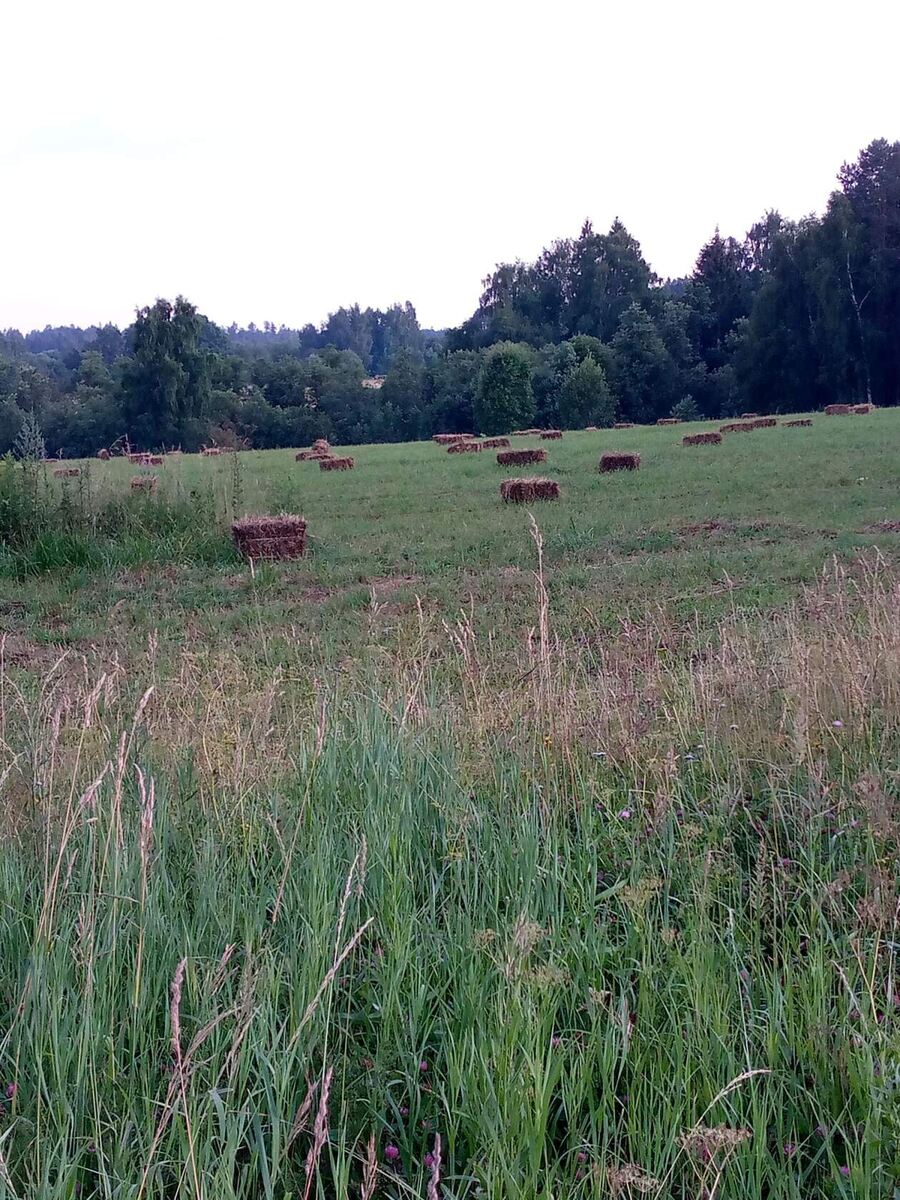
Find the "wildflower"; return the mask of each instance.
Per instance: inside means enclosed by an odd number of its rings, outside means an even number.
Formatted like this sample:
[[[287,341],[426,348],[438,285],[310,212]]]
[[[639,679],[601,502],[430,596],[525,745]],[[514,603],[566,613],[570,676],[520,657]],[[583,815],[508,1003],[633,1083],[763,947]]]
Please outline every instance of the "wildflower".
[[[551,1047],[555,1049],[560,1047],[562,1043],[562,1038],[558,1035],[553,1035],[551,1038]]]
[[[817,1135],[823,1138],[827,1136],[827,1128],[822,1124],[818,1124],[815,1130]]]
[[[15,1082],[11,1082],[6,1085],[5,1094],[6,1098],[11,1100],[15,1097],[17,1090],[17,1085]]]
[[[832,722],[833,727],[838,729],[843,728],[843,721],[838,719]]]
[[[424,1073],[428,1071],[429,1065],[426,1060],[422,1060],[419,1064],[419,1071]]]
[[[627,821],[631,818],[631,810],[627,808],[624,808],[619,811],[617,815],[619,819]]]
[[[409,1110],[408,1106],[401,1106],[399,1110],[401,1116],[406,1117],[409,1115]]]
[[[797,1148],[796,1144],[789,1142],[784,1144],[783,1151],[785,1156],[789,1158],[794,1156],[796,1154]]]
[[[390,1163],[396,1163],[400,1157],[400,1149],[395,1145],[390,1143],[385,1147],[384,1154],[385,1159]]]
[[[433,1153],[429,1152],[425,1156],[423,1161],[426,1168],[430,1170],[434,1167],[435,1159]]]
[[[843,1177],[849,1177],[851,1172],[850,1171],[850,1167],[846,1165],[841,1165],[839,1169],[840,1173]]]

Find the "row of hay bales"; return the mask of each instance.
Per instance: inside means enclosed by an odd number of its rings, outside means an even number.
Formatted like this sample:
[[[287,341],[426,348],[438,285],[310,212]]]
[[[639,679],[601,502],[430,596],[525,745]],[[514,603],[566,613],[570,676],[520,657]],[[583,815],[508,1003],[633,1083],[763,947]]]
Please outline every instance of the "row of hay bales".
[[[841,404],[832,404],[825,407],[824,411],[826,415],[866,415],[874,411],[875,405],[866,403],[864,404],[851,405]]]
[[[333,454],[330,444],[326,439],[317,439],[309,449],[298,451],[295,455],[295,461],[300,462],[312,461],[319,463],[320,470],[329,471],[341,471],[353,469],[355,465],[355,459],[350,456],[340,456]]]

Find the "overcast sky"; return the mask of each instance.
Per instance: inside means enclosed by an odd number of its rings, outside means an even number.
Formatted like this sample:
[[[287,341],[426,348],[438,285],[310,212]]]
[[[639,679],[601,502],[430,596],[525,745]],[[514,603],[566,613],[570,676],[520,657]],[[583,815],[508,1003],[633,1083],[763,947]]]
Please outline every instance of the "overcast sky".
[[[532,258],[555,237],[576,234],[586,216],[601,230],[620,215],[659,275],[684,274],[715,227],[739,236],[770,206],[793,218],[823,209],[839,166],[875,137],[900,138],[900,97],[896,61],[900,18],[895,0],[816,1],[547,2],[382,0],[378,3],[220,0],[2,0],[3,63],[0,72],[0,328],[130,321],[135,306],[183,293],[219,323],[317,323],[341,303],[380,306],[410,299],[425,326],[456,325],[476,307],[482,277],[499,261]]]

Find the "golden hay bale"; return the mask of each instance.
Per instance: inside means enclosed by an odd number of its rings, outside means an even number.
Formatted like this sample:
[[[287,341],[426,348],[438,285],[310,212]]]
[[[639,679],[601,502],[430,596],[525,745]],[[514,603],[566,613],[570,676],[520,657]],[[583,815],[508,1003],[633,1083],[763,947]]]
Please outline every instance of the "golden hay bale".
[[[319,461],[320,470],[324,470],[328,471],[335,470],[346,470],[353,469],[355,462],[353,457],[348,456],[344,457],[330,456]]]
[[[449,445],[459,441],[470,439],[475,435],[467,434],[456,434],[444,433],[442,434],[436,434],[432,436],[432,441],[439,445]]]
[[[54,477],[59,478],[68,478],[79,477],[81,473],[79,468],[73,467],[56,468],[53,473]]]
[[[447,446],[447,452],[454,454],[458,453],[477,452],[482,449],[481,444],[475,441],[466,439],[468,440],[459,440]]]
[[[773,417],[762,417],[760,418],[756,418],[752,423],[755,428],[765,428],[776,427],[778,423],[777,418]]]
[[[597,426],[593,425],[585,426],[585,432],[598,432],[599,430]]]
[[[640,454],[627,452],[606,452],[601,457],[599,464],[599,472],[604,473],[622,470],[637,470],[640,466]]]
[[[679,424],[680,420],[676,418],[662,418],[657,420],[656,424],[659,426],[669,426]]]
[[[705,432],[691,435],[687,435],[683,437],[682,442],[683,446],[689,446],[713,444],[721,444],[723,439],[721,433],[715,432]]]
[[[219,456],[222,450],[218,447],[206,447],[201,450],[201,455],[209,457],[212,456]]]
[[[547,460],[547,451],[540,449],[535,448],[531,449],[520,449],[502,451],[495,456],[497,463],[504,466],[513,465],[520,465],[544,462]]]
[[[487,439],[480,443],[482,449],[497,449],[506,448],[510,446],[509,438],[503,437],[496,437]]]
[[[808,427],[813,425],[812,419],[808,418],[804,418],[800,419],[796,419],[783,422],[783,427]]]
[[[721,425],[719,431],[722,433],[726,433],[747,431],[751,431],[758,427],[755,422],[734,422]]]
[[[148,491],[152,493],[156,491],[159,482],[158,477],[154,475],[145,474],[133,477],[130,484],[132,491]]]
[[[252,560],[266,559],[271,560],[292,559],[303,555],[306,547],[307,522],[302,517],[287,514],[276,517],[266,516],[241,518],[232,523],[232,536],[238,551],[246,558]]]
[[[830,404],[825,407],[824,411],[826,415],[847,415],[851,413],[852,409],[852,405],[842,404]]]
[[[560,494],[559,484],[555,481],[546,478],[534,477],[532,478],[513,478],[505,480],[500,486],[501,499],[505,502],[512,503],[529,503],[540,500],[550,500],[559,498]]]
[[[96,456],[99,460],[104,461],[109,461],[110,457],[109,451],[104,448],[98,451]]]
[[[631,422],[619,422],[612,425],[615,430],[630,429],[635,427],[635,423]]]
[[[562,431],[557,429],[542,430],[539,437],[544,440],[560,440],[563,436]]]
[[[874,406],[869,404],[859,404],[851,407],[851,413],[859,415],[866,415],[873,411]]]

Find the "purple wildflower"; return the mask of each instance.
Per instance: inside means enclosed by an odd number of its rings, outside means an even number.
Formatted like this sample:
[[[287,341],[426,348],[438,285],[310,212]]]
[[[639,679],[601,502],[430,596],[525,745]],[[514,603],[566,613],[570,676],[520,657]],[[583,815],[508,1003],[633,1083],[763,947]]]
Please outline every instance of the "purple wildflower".
[[[839,1169],[840,1173],[843,1177],[850,1177],[850,1167],[847,1165],[841,1165]]]
[[[426,1060],[422,1060],[419,1064],[419,1071],[424,1073],[428,1071],[429,1065]]]
[[[5,1095],[7,1099],[12,1099],[15,1097],[17,1090],[17,1085],[14,1081],[7,1084],[5,1091]]]
[[[424,1156],[424,1164],[429,1170],[433,1168],[435,1161],[433,1153],[429,1152]]]
[[[400,1149],[395,1145],[390,1143],[385,1147],[384,1154],[385,1159],[390,1163],[396,1163],[400,1157]]]
[[[785,1156],[789,1158],[794,1156],[796,1154],[797,1148],[796,1144],[789,1142],[784,1144],[783,1151]]]
[[[627,808],[624,808],[619,811],[617,815],[620,820],[629,820],[631,817],[631,810]]]

